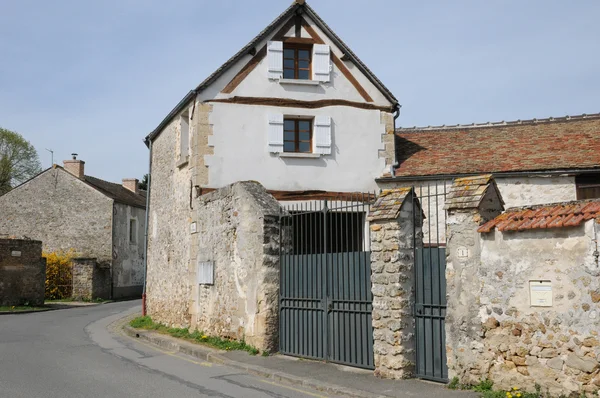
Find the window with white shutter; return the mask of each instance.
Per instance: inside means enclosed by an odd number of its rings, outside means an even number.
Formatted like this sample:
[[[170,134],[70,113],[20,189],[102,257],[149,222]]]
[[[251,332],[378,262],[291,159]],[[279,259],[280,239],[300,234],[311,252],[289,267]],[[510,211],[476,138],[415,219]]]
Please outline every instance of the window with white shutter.
[[[330,47],[327,45],[317,44],[313,44],[313,55],[312,59],[313,65],[312,64],[313,72],[313,80],[325,82],[330,82],[330,73],[331,69],[330,58]]]
[[[269,152],[274,153],[279,153],[283,152],[284,142],[284,119],[283,114],[270,114],[268,120],[268,144]]]
[[[279,41],[269,41],[267,47],[268,69],[268,75],[269,79],[281,79],[283,75],[283,42]]]
[[[314,139],[315,145],[314,152],[321,154],[331,154],[331,118],[328,116],[316,116],[314,123]]]

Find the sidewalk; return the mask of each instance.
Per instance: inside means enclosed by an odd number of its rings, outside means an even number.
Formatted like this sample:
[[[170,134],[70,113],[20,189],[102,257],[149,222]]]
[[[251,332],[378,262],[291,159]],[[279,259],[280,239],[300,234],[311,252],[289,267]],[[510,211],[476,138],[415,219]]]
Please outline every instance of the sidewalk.
[[[333,364],[278,355],[266,357],[252,356],[245,352],[239,351],[227,352],[184,341],[154,332],[138,330],[125,325],[123,329],[127,335],[144,340],[165,349],[177,351],[211,362],[218,363],[245,371],[255,375],[300,386],[304,386],[333,394],[361,398],[377,398],[388,397],[395,398],[418,397],[461,397],[466,398],[479,397],[478,393],[448,390],[444,385],[412,379],[406,380],[385,380],[374,377],[371,371]]]

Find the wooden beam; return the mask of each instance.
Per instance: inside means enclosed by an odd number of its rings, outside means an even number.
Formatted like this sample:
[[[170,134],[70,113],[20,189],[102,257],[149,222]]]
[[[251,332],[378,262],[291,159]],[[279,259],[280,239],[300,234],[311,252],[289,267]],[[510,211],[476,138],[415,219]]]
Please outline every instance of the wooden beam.
[[[221,92],[227,94],[231,93],[246,77],[251,72],[255,69],[258,64],[266,57],[267,53],[267,45],[265,44],[256,54],[236,75],[225,87]],[[295,18],[290,18],[286,24],[278,31],[274,35],[272,40],[282,40],[284,36],[291,28],[295,26]]]
[[[332,106],[344,106],[370,110],[378,110],[386,112],[393,112],[393,108],[390,106],[379,106],[374,104],[350,101],[341,99],[329,99],[310,101],[299,100],[283,98],[257,97],[247,97],[235,96],[230,98],[208,100],[207,102],[225,103],[251,105],[264,106],[289,107],[295,108],[314,109]]]
[[[291,37],[286,37],[281,40],[285,43],[294,44],[315,44],[315,40],[311,38]]]
[[[357,90],[362,97],[368,102],[373,102],[373,99],[356,79],[349,70],[339,58],[331,50],[331,57],[333,62],[338,68],[342,73],[351,83]],[[308,23],[303,17],[302,19],[302,25],[309,34],[315,41],[315,43],[320,44],[325,44],[318,34]]]
[[[323,191],[315,190],[293,191],[267,190],[267,192],[273,196],[276,200],[281,201],[315,200],[338,200],[345,201],[362,202],[366,203],[374,201],[377,197],[372,193],[350,192],[341,192]],[[205,195],[218,189],[203,187],[199,189],[201,195]]]

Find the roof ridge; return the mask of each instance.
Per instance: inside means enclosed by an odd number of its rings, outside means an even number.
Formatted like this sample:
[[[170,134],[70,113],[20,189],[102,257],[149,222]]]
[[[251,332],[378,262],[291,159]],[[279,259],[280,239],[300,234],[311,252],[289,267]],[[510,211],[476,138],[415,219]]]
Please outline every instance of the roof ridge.
[[[589,119],[595,119],[600,118],[600,113],[595,113],[589,114],[583,113],[585,114],[571,115],[567,115],[559,117],[550,117],[538,119],[537,118],[521,120],[492,122],[450,125],[424,126],[420,127],[416,126],[410,127],[399,127],[394,130],[397,132],[421,131],[426,130],[447,130],[460,129],[477,128],[494,127],[517,126],[525,124],[534,124],[543,123],[562,122],[575,121]]]

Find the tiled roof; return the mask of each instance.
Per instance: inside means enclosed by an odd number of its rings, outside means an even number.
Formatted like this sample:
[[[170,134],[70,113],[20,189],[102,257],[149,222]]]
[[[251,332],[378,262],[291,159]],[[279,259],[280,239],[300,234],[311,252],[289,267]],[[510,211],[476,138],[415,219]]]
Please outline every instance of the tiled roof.
[[[441,126],[418,128],[401,128],[396,130],[396,157],[399,164],[395,171],[395,177],[474,174],[531,171],[571,170],[600,168],[600,114],[593,114],[558,118],[536,119],[521,121],[452,126]]]
[[[519,231],[533,229],[555,228],[575,226],[579,225],[583,222],[592,219],[600,217],[600,200],[595,199],[591,200],[567,202],[563,203],[549,204],[509,209],[504,213],[486,223],[478,228],[478,232],[485,233],[489,232],[496,228],[500,231]]]
[[[393,220],[397,218],[404,201],[409,194],[412,194],[412,187],[403,187],[401,188],[391,189],[382,191],[375,202],[371,205],[368,218],[369,221],[374,221]]]
[[[116,202],[136,207],[145,208],[146,206],[146,191],[141,190],[138,195],[119,184],[113,183],[90,176],[85,176],[85,182],[87,183],[102,193],[116,201]]]
[[[460,178],[455,179],[446,197],[445,209],[455,209],[459,208],[463,209],[479,207],[488,189],[495,189],[498,193],[498,190],[494,180],[491,174]],[[501,194],[497,195],[501,200]]]

